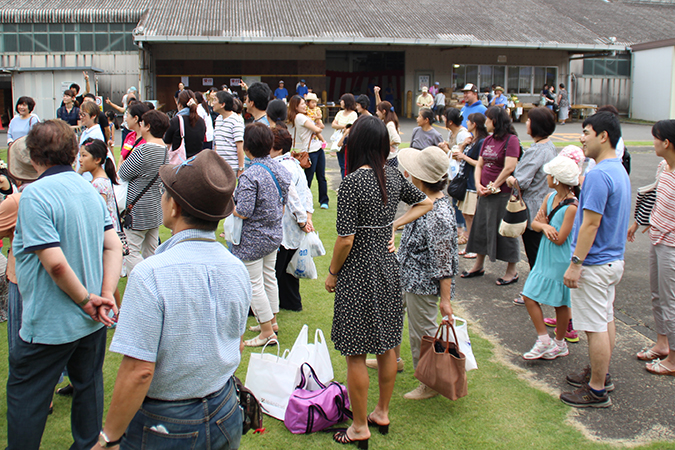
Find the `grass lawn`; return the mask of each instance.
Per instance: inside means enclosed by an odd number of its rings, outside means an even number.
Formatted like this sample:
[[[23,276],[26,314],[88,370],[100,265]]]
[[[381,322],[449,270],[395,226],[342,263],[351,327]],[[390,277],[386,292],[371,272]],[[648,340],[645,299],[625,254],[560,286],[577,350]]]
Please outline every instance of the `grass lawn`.
[[[497,361],[493,356],[494,346],[489,342],[472,332],[471,337],[479,368],[469,373],[469,396],[454,402],[441,397],[419,402],[403,400],[402,395],[418,385],[413,374],[406,327],[402,344],[402,354],[406,362],[406,370],[398,375],[391,405],[391,430],[389,435],[381,436],[374,429],[371,441],[372,448],[405,449],[457,448],[466,449],[530,449],[553,448],[557,450],[602,449],[614,448],[608,444],[589,441],[567,420],[575,411],[561,403],[558,398],[534,388],[508,367]],[[328,252],[326,256],[315,259],[319,275],[318,280],[302,280],[301,286],[304,308],[300,313],[283,311],[279,315],[281,349],[290,348],[304,323],[310,325],[310,335],[315,328],[321,328],[330,340],[333,295],[326,292],[323,286],[336,236],[335,228],[336,202],[335,193],[331,191],[331,210],[320,210],[317,203],[314,222]],[[264,424],[267,431],[263,434],[249,434],[243,437],[241,449],[283,449],[300,448],[307,449],[346,448],[333,443],[329,434],[293,435],[287,431],[282,422],[266,416]],[[49,417],[42,442],[43,449],[64,449],[72,443],[70,432],[70,398],[54,396],[54,414]],[[121,355],[109,352],[104,365],[105,395],[105,408],[107,412]],[[329,342],[336,380],[344,383],[346,379],[346,363]],[[0,389],[0,442],[6,441],[6,389]],[[7,361],[7,323],[0,325],[0,359]],[[251,352],[260,350],[245,349],[237,374],[243,381]],[[374,408],[377,396],[377,375],[371,370],[370,409]],[[675,443],[659,443],[641,448],[660,449],[675,449]],[[7,363],[0,366],[0,383],[5,384],[7,377]],[[170,237],[169,230],[162,228],[160,234],[163,241]],[[115,331],[110,331],[107,338],[109,344]],[[121,290],[125,288],[126,278],[120,281]],[[245,338],[253,337],[254,333],[246,333]],[[254,324],[254,319],[249,317],[249,325]]]

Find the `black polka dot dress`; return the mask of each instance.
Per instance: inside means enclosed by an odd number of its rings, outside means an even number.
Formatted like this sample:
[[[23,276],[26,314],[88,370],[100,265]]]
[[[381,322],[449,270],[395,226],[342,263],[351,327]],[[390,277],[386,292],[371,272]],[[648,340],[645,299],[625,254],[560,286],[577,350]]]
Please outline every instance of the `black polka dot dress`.
[[[405,179],[398,169],[385,166],[387,198],[385,206],[374,172],[370,169],[362,168],[345,177],[339,188],[336,226],[339,237],[354,235],[353,246],[337,278],[333,321],[331,337],[336,349],[343,355],[380,354],[400,344],[403,326],[402,292],[399,277],[399,265],[395,253],[388,252],[388,243],[392,235],[392,227],[399,200],[414,205],[427,197],[411,183]]]

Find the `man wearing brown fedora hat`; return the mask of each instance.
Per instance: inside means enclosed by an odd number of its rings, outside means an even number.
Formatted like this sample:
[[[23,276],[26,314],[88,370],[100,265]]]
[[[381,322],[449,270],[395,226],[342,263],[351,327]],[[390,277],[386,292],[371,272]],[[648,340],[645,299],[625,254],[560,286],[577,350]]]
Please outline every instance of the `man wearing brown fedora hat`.
[[[109,412],[98,443],[104,449],[122,441],[122,447],[140,448],[149,428],[159,449],[169,444],[181,446],[176,440],[179,435],[189,436],[193,448],[238,448],[241,437],[243,417],[235,390],[233,375],[241,360],[242,340],[251,298],[251,285],[246,267],[214,238],[220,220],[231,214],[234,207],[232,197],[237,178],[231,168],[215,151],[205,150],[180,165],[163,165],[159,172],[165,190],[161,202],[164,225],[172,231],[172,237],[157,248],[155,255],[138,264],[130,276],[126,289],[124,312],[120,318],[110,350],[125,355],[119,369]],[[174,423],[174,428],[168,431],[161,423]]]

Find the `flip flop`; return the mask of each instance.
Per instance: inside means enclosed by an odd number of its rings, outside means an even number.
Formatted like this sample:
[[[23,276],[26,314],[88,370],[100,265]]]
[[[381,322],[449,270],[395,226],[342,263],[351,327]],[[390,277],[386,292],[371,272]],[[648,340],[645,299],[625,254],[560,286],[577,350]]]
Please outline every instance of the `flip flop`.
[[[668,353],[664,354],[654,351],[653,348],[648,348],[646,347],[636,354],[638,360],[647,361],[652,361],[656,359],[664,359],[668,357]]]
[[[477,258],[477,253],[466,253],[462,256],[466,259],[473,259]]]
[[[666,375],[675,376],[675,370],[671,370],[663,365],[660,359],[657,359],[651,363],[646,363],[646,370],[653,374],[662,375]]]
[[[468,278],[479,277],[484,275],[485,271],[484,269],[480,269],[482,270],[472,272],[464,271],[463,271],[461,275],[460,274],[461,278]]]
[[[466,249],[462,249],[464,250],[460,250],[458,253],[458,255],[462,256],[466,254]]]
[[[519,276],[517,273],[513,278],[507,281],[502,278],[499,278],[496,282],[497,285],[500,286],[504,286],[512,284],[518,282],[519,278]]]

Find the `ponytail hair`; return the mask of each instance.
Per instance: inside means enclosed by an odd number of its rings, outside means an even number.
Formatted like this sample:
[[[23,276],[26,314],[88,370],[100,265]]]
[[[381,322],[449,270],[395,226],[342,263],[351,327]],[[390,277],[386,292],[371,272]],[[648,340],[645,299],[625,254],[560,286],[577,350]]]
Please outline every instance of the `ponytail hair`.
[[[386,116],[382,119],[385,125],[390,122],[394,122],[396,127],[397,132],[399,129],[399,124],[397,115],[393,107],[390,102],[386,101],[382,101],[377,105],[377,109],[382,112]]]
[[[114,163],[108,156],[108,149],[105,143],[99,139],[88,138],[83,142],[83,146],[87,152],[91,154],[94,160],[99,159],[108,177],[114,185],[118,184]]]
[[[194,92],[188,89],[183,89],[185,90],[181,91],[178,97],[178,102],[180,106],[189,108],[190,112],[189,117],[189,122],[192,127],[196,125],[199,118],[197,111],[197,103]]]

